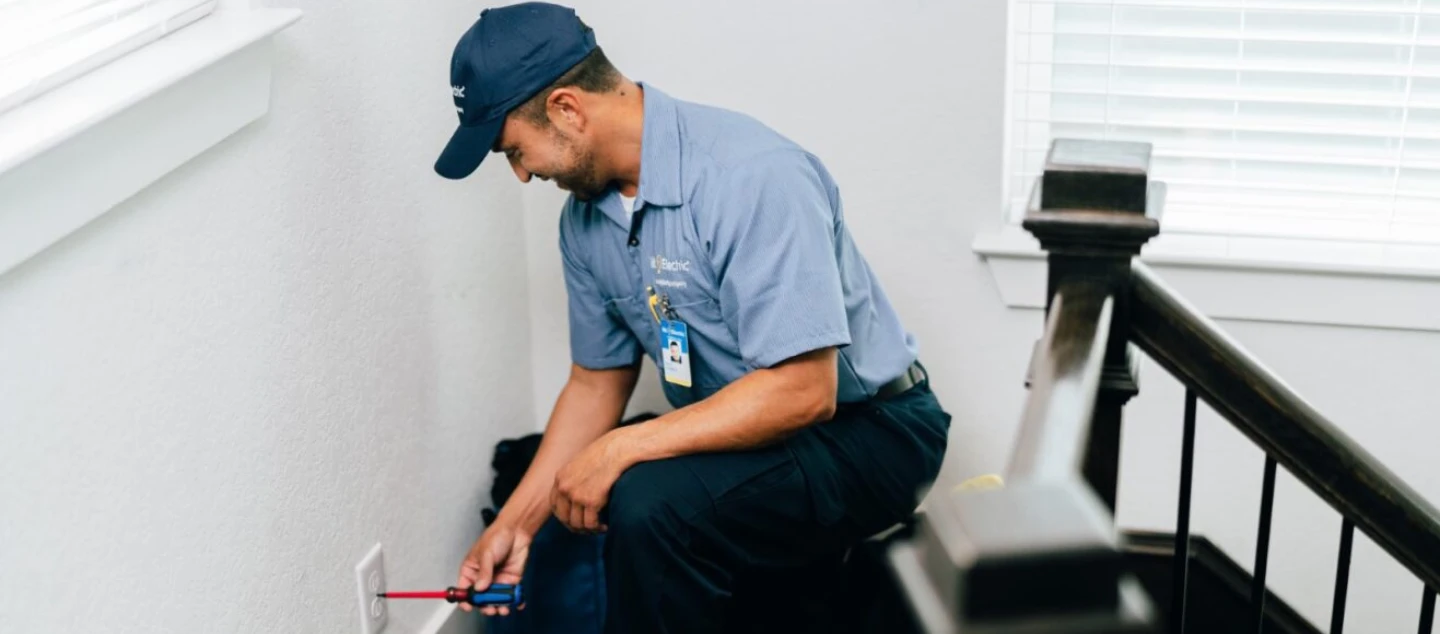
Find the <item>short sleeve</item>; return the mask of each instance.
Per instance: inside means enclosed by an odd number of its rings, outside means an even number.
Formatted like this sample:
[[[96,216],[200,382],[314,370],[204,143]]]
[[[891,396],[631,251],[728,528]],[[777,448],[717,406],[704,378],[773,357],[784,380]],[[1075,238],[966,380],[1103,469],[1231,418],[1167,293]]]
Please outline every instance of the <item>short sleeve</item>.
[[[604,369],[628,366],[636,361],[641,353],[639,342],[607,303],[586,263],[586,259],[577,247],[581,240],[578,234],[574,215],[575,203],[570,203],[561,215],[560,244],[568,301],[569,333],[571,357],[575,364],[590,369]]]
[[[743,363],[753,369],[768,368],[795,356],[821,348],[845,346],[851,342],[835,243],[837,218],[822,174],[803,152],[784,151],[767,154],[730,169],[718,179],[723,189],[711,191],[725,211],[716,229],[716,249],[712,252],[719,272],[721,305],[736,334]]]

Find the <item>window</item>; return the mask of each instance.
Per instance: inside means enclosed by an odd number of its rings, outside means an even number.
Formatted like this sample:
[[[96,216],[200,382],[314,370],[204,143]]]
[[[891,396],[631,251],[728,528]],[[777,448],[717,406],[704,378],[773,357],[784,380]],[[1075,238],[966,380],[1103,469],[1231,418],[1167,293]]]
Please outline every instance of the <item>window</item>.
[[[218,0],[0,0],[0,113],[157,39],[210,13]]]
[[[1440,243],[1440,0],[1012,0],[1011,122],[1006,174],[1011,217],[1021,214],[1052,137],[1147,141],[1154,144],[1153,176],[1169,184],[1164,223],[1166,232],[1228,236],[1274,236],[1386,243]]]

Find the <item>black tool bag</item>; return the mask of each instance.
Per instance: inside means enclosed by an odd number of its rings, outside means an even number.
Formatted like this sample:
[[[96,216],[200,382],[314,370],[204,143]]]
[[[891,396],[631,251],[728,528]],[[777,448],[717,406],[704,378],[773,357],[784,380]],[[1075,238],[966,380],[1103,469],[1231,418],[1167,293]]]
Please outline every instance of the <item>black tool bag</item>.
[[[492,524],[500,508],[508,499],[520,482],[538,450],[543,434],[536,433],[519,438],[502,440],[496,445],[491,464],[495,474],[491,489],[492,506],[480,510],[486,527]]]

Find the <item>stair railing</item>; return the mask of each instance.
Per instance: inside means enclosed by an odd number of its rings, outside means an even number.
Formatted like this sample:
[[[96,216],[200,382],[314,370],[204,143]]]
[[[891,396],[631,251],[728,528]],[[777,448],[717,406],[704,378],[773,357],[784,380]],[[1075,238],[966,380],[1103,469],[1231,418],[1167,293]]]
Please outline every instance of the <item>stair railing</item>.
[[[1023,224],[1048,252],[1047,327],[1032,356],[1024,414],[1003,489],[958,491],[932,496],[912,535],[891,547],[890,561],[920,625],[930,633],[1117,632],[1184,632],[1189,565],[1190,511],[1196,409],[1201,399],[1266,452],[1252,592],[1252,632],[1260,633],[1265,623],[1266,572],[1276,469],[1282,465],[1343,516],[1330,632],[1342,632],[1354,531],[1358,527],[1418,577],[1422,586],[1418,632],[1431,632],[1440,577],[1440,513],[1136,260],[1142,245],[1157,234],[1166,187],[1149,178],[1149,144],[1058,139],[1052,145]],[[1136,345],[1186,386],[1171,609],[1162,619],[1123,563],[1120,539],[1114,523],[1122,408],[1137,392]]]

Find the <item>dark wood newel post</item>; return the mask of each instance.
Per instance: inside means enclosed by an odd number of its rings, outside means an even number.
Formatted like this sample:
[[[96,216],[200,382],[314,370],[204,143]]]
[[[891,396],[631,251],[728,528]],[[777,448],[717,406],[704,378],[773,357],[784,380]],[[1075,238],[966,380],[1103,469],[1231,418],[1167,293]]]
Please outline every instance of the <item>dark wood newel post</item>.
[[[1115,510],[1122,407],[1138,392],[1136,361],[1130,341],[1130,288],[1131,260],[1148,240],[1159,233],[1159,212],[1163,203],[1164,185],[1149,180],[1151,145],[1142,143],[1057,139],[1052,143],[1043,174],[1039,178],[1022,226],[1036,237],[1048,254],[1047,310],[1060,283],[1077,278],[1098,281],[1113,290],[1114,310],[1101,381],[1084,460],[1083,475],[1111,511]]]

